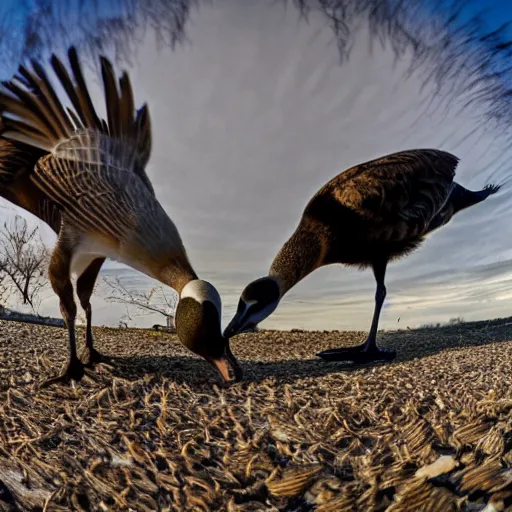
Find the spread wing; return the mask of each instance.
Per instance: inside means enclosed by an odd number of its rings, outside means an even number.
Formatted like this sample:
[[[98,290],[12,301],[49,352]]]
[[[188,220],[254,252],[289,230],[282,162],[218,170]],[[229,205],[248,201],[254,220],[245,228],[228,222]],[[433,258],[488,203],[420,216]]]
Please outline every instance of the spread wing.
[[[0,196],[3,188],[12,184],[17,177],[20,170],[28,169],[30,170],[44,153],[22,144],[4,139],[0,139]]]
[[[35,215],[48,224],[55,232],[59,231],[61,224],[60,208],[40,191],[29,182],[27,187],[27,182],[34,171],[35,166],[38,161],[46,153],[38,149],[18,142],[0,138],[0,196]]]
[[[405,236],[410,236],[412,232],[419,233],[427,229],[429,223],[445,204],[452,189],[458,158],[446,152],[438,150],[412,150],[393,154],[354,167],[338,175],[319,191],[318,195],[330,195],[345,207],[350,209],[376,226],[380,226],[383,230],[392,231],[394,226]],[[397,231],[392,237],[400,236]],[[378,228],[374,233],[378,235]]]
[[[118,90],[112,64],[105,58],[101,58],[101,65],[107,114],[107,123],[97,115],[86,85],[76,51],[72,47],[68,53],[73,79],[59,59],[54,55],[51,60],[52,67],[67,95],[72,107],[65,109],[58,97],[45,71],[39,63],[32,62],[33,72],[22,66],[17,76],[10,81],[3,83],[5,90],[0,93],[4,137],[20,141],[49,153],[37,166],[32,179],[57,203],[69,209],[78,192],[83,203],[94,200],[97,209],[101,198],[116,197],[111,184],[128,180],[132,184],[139,182],[134,190],[146,188],[144,197],[154,196],[154,190],[145,172],[151,149],[151,129],[148,109],[145,105],[135,113],[131,82],[126,72],[120,77]],[[112,208],[104,204],[105,215]]]
[[[144,258],[147,263],[151,257],[158,264],[162,253],[175,262],[181,261],[183,265],[188,265],[185,249],[177,229],[158,202],[136,174],[127,171],[114,165],[99,162],[57,158],[52,155],[41,158],[36,166],[32,178],[40,190],[65,212],[66,220],[83,232],[88,233],[113,245],[118,254],[128,254],[132,263],[136,257]]]
[[[39,161],[34,170],[33,179],[39,188],[56,203],[63,208],[70,220],[86,232],[97,232],[111,239],[122,241],[132,232],[137,229],[137,213],[146,205],[150,205],[152,201],[144,201],[149,192],[138,178],[132,174],[106,164],[63,159],[48,155]]]

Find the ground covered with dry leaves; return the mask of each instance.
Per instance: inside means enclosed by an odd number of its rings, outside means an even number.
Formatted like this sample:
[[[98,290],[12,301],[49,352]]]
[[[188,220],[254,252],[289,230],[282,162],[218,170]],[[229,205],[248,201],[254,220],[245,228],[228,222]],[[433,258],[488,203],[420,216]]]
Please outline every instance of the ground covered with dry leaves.
[[[397,331],[379,334],[382,346],[398,350],[397,362],[355,370],[316,359],[315,353],[326,348],[357,343],[365,333],[345,332],[265,332],[241,335],[231,343],[245,370],[245,381],[223,389],[214,371],[183,348],[172,335],[140,330],[95,329],[98,349],[118,359],[114,367],[97,367],[97,382],[87,379],[78,385],[37,390],[35,383],[60,369],[66,358],[66,332],[61,329],[0,321],[0,510],[269,511],[447,511],[456,510],[493,512],[512,509],[512,341],[512,318],[434,329]]]

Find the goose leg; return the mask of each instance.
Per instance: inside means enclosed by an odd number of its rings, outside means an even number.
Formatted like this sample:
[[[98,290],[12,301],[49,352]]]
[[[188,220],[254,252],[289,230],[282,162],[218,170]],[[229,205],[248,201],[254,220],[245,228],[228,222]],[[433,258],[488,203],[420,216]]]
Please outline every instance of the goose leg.
[[[52,255],[49,267],[49,278],[53,289],[60,299],[60,308],[65,323],[68,330],[69,346],[69,352],[68,361],[60,375],[46,380],[42,382],[40,387],[46,387],[57,382],[69,383],[71,379],[77,381],[81,380],[84,375],[84,366],[80,361],[77,355],[75,333],[75,322],[77,310],[73,295],[73,289],[70,277],[70,265],[72,252],[60,246],[57,246]]]
[[[362,364],[381,361],[389,361],[395,359],[396,355],[396,351],[386,351],[377,347],[376,338],[380,314],[386,296],[385,275],[387,264],[387,260],[378,261],[373,264],[373,270],[377,285],[375,299],[375,305],[371,328],[367,339],[363,344],[353,347],[327,350],[317,354],[322,359],[330,361],[352,361],[356,364]]]
[[[92,323],[92,310],[90,300],[100,270],[105,260],[104,258],[98,258],[93,261],[79,277],[77,281],[77,294],[83,309],[86,315],[86,343],[85,350],[81,358],[85,362],[86,366],[92,366],[97,363],[104,362],[111,362],[110,358],[98,352],[93,346]]]

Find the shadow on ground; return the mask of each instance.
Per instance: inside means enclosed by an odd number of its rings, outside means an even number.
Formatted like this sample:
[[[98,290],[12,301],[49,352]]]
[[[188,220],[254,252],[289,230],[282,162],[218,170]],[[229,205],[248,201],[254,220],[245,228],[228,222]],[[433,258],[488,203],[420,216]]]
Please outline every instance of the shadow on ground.
[[[379,333],[379,344],[384,348],[397,350],[397,358],[394,362],[356,366],[350,363],[326,362],[316,357],[316,352],[338,346],[347,346],[358,343],[364,339],[364,333],[294,331],[290,332],[274,331],[265,331],[253,334],[244,334],[232,340],[233,351],[240,360],[244,370],[244,382],[256,382],[272,377],[284,382],[290,382],[299,378],[320,377],[333,373],[354,371],[385,365],[389,366],[428,357],[441,352],[504,342],[512,340],[512,318],[499,320],[461,324],[454,326]],[[204,361],[195,357],[164,355],[134,355],[136,356],[115,357],[116,365],[112,371],[113,376],[141,378],[149,373],[181,382],[186,381],[191,385],[217,378],[216,372]],[[261,354],[261,346],[267,343],[273,360],[265,360],[253,356],[253,345]],[[297,357],[298,349],[300,344],[300,358]]]

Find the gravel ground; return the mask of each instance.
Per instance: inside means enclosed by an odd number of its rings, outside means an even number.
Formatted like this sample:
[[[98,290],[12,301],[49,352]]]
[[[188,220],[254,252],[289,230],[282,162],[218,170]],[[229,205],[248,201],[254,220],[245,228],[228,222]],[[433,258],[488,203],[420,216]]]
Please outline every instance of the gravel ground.
[[[398,350],[398,361],[384,365],[355,369],[317,359],[315,353],[326,348],[354,344],[365,338],[362,332],[267,331],[242,335],[232,341],[233,352],[239,357],[246,373],[244,380],[225,389],[211,368],[180,345],[174,335],[131,329],[95,329],[98,350],[117,358],[113,367],[99,364],[93,381],[86,377],[81,384],[37,390],[36,382],[60,370],[66,358],[66,330],[0,321],[0,510],[79,511],[83,510],[286,511],[479,511],[512,511],[512,341],[512,318],[440,328],[379,333],[382,346]]]

